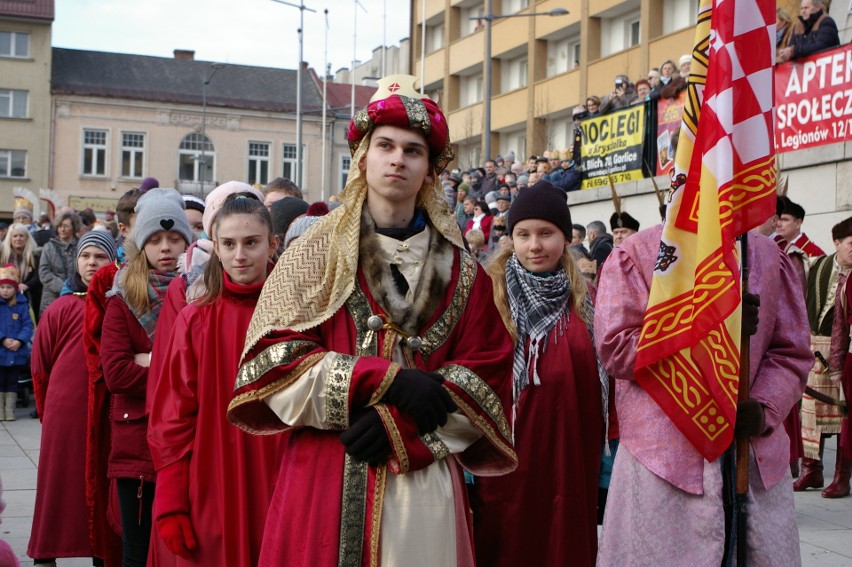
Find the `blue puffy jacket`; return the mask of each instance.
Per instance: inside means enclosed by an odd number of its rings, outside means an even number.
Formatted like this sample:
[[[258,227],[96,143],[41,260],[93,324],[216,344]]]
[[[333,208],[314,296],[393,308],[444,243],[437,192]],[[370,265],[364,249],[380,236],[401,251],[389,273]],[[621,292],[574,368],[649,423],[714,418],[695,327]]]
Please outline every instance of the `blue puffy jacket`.
[[[27,298],[19,291],[16,295],[16,305],[9,305],[7,300],[0,298],[0,366],[19,366],[27,364],[30,354],[30,342],[33,336],[34,329]],[[7,338],[23,341],[23,346],[14,352],[2,346],[2,342]]]

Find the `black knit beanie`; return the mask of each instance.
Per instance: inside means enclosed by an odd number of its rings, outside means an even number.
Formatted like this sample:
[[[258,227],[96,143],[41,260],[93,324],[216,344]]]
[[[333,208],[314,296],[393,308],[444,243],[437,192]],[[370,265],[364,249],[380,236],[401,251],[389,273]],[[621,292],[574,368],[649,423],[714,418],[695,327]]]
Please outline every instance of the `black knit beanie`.
[[[309,204],[302,199],[295,197],[287,197],[276,201],[272,205],[271,210],[274,232],[283,238],[293,220],[302,215],[308,210]]]
[[[551,222],[561,230],[569,241],[573,238],[571,217],[565,193],[548,182],[543,180],[538,182],[533,186],[520,189],[510,208],[508,218],[508,229],[510,235],[518,222],[528,219],[541,219]]]

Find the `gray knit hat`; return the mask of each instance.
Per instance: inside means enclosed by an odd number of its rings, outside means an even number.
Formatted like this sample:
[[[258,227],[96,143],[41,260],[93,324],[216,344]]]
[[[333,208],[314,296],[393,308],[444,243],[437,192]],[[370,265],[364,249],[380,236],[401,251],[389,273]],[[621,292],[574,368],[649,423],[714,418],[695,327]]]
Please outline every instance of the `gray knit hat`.
[[[300,237],[315,223],[322,219],[322,216],[305,216],[307,215],[296,218],[290,225],[286,233],[284,240],[284,248],[286,249],[292,241]]]
[[[145,243],[151,235],[162,230],[179,232],[184,238],[188,244],[192,242],[192,234],[184,211],[185,205],[181,196],[175,189],[153,188],[140,197],[135,208],[136,216],[133,233],[135,243],[140,250],[144,248]]]
[[[116,247],[116,242],[110,233],[104,230],[95,229],[84,234],[78,241],[76,251],[76,258],[79,258],[80,254],[86,247],[93,246],[98,248],[107,253],[111,262],[115,261],[117,256]]]

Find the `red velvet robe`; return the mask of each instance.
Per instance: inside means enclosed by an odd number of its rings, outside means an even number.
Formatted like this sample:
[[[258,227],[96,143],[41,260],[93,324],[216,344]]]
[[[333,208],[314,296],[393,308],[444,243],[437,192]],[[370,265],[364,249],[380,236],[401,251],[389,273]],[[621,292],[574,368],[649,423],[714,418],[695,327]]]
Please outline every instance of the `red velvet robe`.
[[[36,404],[42,424],[41,439],[34,518],[27,554],[34,558],[90,557],[93,553],[88,531],[85,482],[87,382],[84,347],[80,330],[83,326],[85,298],[77,295],[65,295],[52,302],[40,320],[32,349],[31,366]]]
[[[107,478],[107,465],[111,447],[109,409],[109,392],[106,387],[100,362],[100,347],[102,330],[107,301],[106,293],[112,288],[118,265],[114,262],[100,269],[92,278],[89,284],[85,307],[83,340],[85,347],[86,366],[88,374],[88,395],[86,445],[86,499],[89,515],[89,532],[95,555],[103,559],[107,567],[120,567],[122,563],[122,549],[120,516],[115,483]]]
[[[376,406],[392,441],[392,454],[387,466],[352,465],[339,438],[341,430],[306,427],[293,429],[286,449],[266,526],[260,564],[298,567],[338,565],[339,556],[368,566],[379,561],[381,541],[381,507],[387,475],[423,469],[436,462],[436,457],[417,432],[413,419],[380,402]],[[491,282],[469,254],[455,250],[450,283],[440,305],[419,334],[425,346],[413,354],[413,367],[444,374],[444,382],[460,409],[482,433],[482,437],[463,452],[446,459],[457,474],[456,487],[462,480],[455,460],[478,475],[488,476],[512,471],[518,462],[511,447],[510,432],[503,411],[511,396],[511,340],[494,305]],[[376,392],[383,392],[399,367],[389,360],[390,345],[386,331],[367,335],[366,321],[371,314],[387,315],[369,292],[360,267],[355,290],[344,306],[318,327],[302,332],[280,330],[267,335],[253,347],[242,365],[228,419],[243,428],[259,434],[288,429],[262,400],[277,391],[287,388],[307,367],[320,362],[327,352],[355,355],[345,375],[342,400],[329,390],[330,403],[341,412],[335,417],[348,422],[350,414],[367,405]]]
[[[267,509],[272,497],[285,439],[282,435],[257,437],[241,431],[227,422],[225,415],[231,396],[247,328],[263,284],[252,286],[234,285],[226,278],[223,296],[213,304],[200,306],[193,304],[181,310],[175,323],[151,406],[148,438],[158,475],[154,511],[155,517],[176,512],[189,513],[198,544],[191,561],[171,556],[152,560],[174,560],[176,565],[226,565],[230,567],[257,566]],[[188,487],[169,485],[164,469],[188,459]],[[151,553],[162,553],[165,548],[152,546]]]
[[[179,314],[186,305],[186,277],[182,275],[173,279],[169,285],[157,321],[157,332],[154,338],[146,394],[146,410],[150,414],[155,391],[166,362],[166,354],[171,343],[172,335]]]
[[[477,565],[481,567],[533,565],[540,566],[594,566],[597,552],[597,505],[598,477],[604,433],[600,384],[594,351],[586,324],[572,311],[565,336],[552,331],[538,363],[541,386],[531,384],[522,391],[517,407],[513,438],[520,466],[505,477],[476,478],[471,490]]]

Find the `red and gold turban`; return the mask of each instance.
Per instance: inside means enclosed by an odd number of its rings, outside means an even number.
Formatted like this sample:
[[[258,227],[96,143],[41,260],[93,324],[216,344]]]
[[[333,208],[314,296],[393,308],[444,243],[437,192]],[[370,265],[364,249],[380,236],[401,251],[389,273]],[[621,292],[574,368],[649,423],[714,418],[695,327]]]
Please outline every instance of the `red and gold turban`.
[[[358,111],[350,122],[347,134],[352,156],[360,143],[376,126],[388,125],[417,130],[424,135],[430,150],[430,158],[442,167],[452,160],[452,153],[449,147],[449,131],[445,116],[436,103],[424,95],[420,95],[413,87],[416,77],[408,75],[392,75],[378,81],[379,88],[366,107]]]

